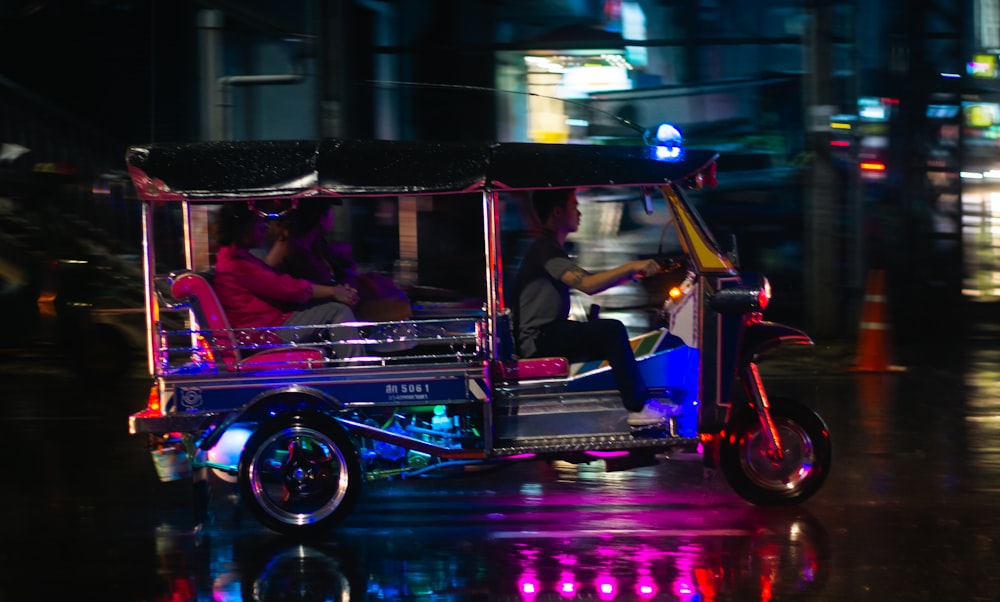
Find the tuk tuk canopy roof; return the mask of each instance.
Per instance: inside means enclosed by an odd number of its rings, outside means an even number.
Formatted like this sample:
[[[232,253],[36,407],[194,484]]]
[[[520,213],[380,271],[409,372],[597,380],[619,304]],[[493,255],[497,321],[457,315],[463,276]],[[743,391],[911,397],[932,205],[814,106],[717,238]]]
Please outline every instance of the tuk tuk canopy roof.
[[[650,146],[519,143],[434,142],[326,139],[318,141],[253,141],[156,144],[133,146],[127,150],[126,163],[141,199],[211,200],[324,196],[427,194],[483,190],[526,189],[600,186],[661,185],[686,179],[711,166],[718,155],[712,150],[677,149],[671,154]]]

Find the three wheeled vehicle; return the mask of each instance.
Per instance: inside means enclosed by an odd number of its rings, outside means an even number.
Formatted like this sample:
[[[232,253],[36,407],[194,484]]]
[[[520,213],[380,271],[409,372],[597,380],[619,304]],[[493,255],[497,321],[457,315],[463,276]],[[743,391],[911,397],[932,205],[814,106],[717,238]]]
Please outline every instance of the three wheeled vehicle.
[[[531,459],[606,462],[608,469],[625,469],[668,458],[700,454],[708,467],[719,468],[736,493],[755,505],[797,504],[818,492],[831,467],[831,440],[823,420],[803,403],[767,396],[756,361],[759,353],[778,344],[812,344],[802,331],[762,319],[771,292],[766,278],[744,274],[717,243],[687,198],[686,188],[713,184],[716,152],[651,141],[637,146],[516,143],[449,143],[322,140],[135,145],[127,152],[127,164],[142,206],[149,365],[152,384],[146,409],[129,416],[130,433],[147,437],[161,480],[192,478],[198,500],[204,500],[210,473],[231,479],[251,513],[268,528],[290,535],[314,535],[335,526],[353,510],[364,482]],[[642,204],[647,212],[660,211],[664,239],[674,241],[664,272],[644,284],[660,298],[648,328],[631,340],[641,370],[654,392],[681,405],[682,413],[660,428],[632,431],[608,367],[602,362],[572,363],[561,357],[519,358],[514,351],[511,314],[504,292],[504,278],[517,264],[524,236],[508,233],[510,210],[537,188],[574,187],[580,194]],[[261,211],[279,201],[288,207],[311,197],[333,197],[358,207],[375,204],[386,219],[369,228],[390,239],[397,279],[411,291],[412,315],[399,321],[360,321],[344,325],[349,341],[367,349],[361,357],[339,358],[333,348],[344,340],[289,344],[231,325],[211,285],[213,212],[224,203],[247,203]],[[460,296],[441,297],[440,274],[462,275],[470,283]],[[168,328],[166,315],[185,316],[184,329]],[[175,245],[169,260],[157,253],[163,242]]]

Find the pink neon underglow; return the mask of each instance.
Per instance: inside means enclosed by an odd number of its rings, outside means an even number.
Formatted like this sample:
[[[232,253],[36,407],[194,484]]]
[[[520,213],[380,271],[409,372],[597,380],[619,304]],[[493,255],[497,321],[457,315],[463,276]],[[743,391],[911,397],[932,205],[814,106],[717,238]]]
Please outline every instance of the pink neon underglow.
[[[560,574],[558,588],[559,593],[564,597],[571,598],[575,596],[578,586],[572,573],[568,571],[564,571]],[[573,564],[575,564],[575,558],[573,559]]]
[[[658,588],[650,577],[641,577],[636,585],[636,593],[640,599],[651,599],[656,595]]]
[[[609,578],[601,578],[596,582],[598,595],[601,600],[613,600],[616,594],[617,588],[615,581]]]
[[[537,454],[531,453],[525,453],[509,456],[505,459],[513,460],[524,459],[532,458]]]
[[[540,584],[536,579],[529,577],[520,579],[519,588],[525,600],[534,600],[540,590]]]
[[[564,581],[559,584],[559,593],[565,597],[573,597],[576,593],[577,587],[575,582],[569,581]]]
[[[609,458],[625,456],[629,455],[629,451],[585,451],[584,453],[591,456],[601,458]]]

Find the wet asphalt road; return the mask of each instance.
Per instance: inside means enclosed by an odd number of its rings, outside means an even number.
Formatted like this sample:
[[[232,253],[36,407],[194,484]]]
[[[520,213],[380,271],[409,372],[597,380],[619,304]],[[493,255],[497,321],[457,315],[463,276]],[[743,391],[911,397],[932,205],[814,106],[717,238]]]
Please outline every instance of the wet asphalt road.
[[[126,416],[143,405],[148,382],[140,376],[115,385],[78,382],[59,363],[42,355],[3,362],[0,449],[5,478],[0,503],[0,601],[84,599],[142,601],[249,600],[683,600],[996,600],[1000,594],[1000,385],[1000,328],[981,322],[961,342],[932,353],[914,353],[905,372],[858,375],[847,370],[853,351],[843,345],[821,343],[814,351],[779,354],[761,366],[771,395],[790,395],[806,401],[827,420],[836,451],[831,476],[817,496],[797,508],[752,508],[731,492],[720,475],[706,472],[696,458],[678,458],[634,471],[606,473],[600,463],[584,465],[527,463],[492,472],[369,484],[355,513],[325,540],[302,545],[270,533],[244,514],[229,483],[213,478],[212,521],[201,530],[192,529],[189,482],[159,483],[142,439],[127,436]]]

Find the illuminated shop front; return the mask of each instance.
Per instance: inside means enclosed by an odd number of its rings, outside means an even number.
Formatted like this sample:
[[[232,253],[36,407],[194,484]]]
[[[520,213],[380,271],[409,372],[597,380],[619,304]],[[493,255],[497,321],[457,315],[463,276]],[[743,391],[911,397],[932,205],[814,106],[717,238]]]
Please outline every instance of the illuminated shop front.
[[[961,204],[961,235],[964,252],[964,270],[963,295],[969,299],[981,301],[1000,301],[1000,103],[965,101],[962,106],[963,139],[965,156],[960,174],[962,183]]]
[[[617,130],[616,136],[634,135],[613,116],[593,110],[592,95],[596,93],[628,91],[638,88],[637,78],[644,78],[645,83],[659,78],[647,74],[648,56],[646,47],[623,46],[623,40],[643,40],[647,38],[645,13],[637,2],[605,2],[604,29],[595,31],[595,36],[608,42],[606,48],[596,48],[593,40],[583,41],[587,49],[508,51],[499,53],[496,80],[498,89],[517,92],[500,99],[502,137],[512,140],[551,143],[593,140],[600,137],[601,129],[594,119]]]

